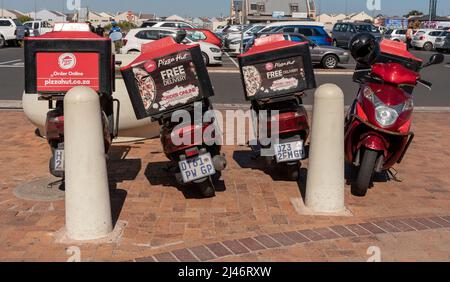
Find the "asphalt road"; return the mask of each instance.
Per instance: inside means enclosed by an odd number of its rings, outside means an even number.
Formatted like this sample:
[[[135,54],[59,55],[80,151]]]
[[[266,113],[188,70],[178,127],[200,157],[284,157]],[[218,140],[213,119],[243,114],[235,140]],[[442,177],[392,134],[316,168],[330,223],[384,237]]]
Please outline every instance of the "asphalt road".
[[[421,74],[424,79],[433,83],[433,89],[431,92],[424,87],[418,86],[415,92],[415,104],[419,107],[450,107],[450,55],[446,55],[446,61],[443,65],[433,66],[423,70]],[[23,49],[17,48],[5,48],[0,50],[0,100],[11,100],[16,101],[21,100],[24,87]],[[235,60],[224,55],[224,65],[220,67],[210,67],[210,76],[215,89],[215,95],[212,99],[214,103],[225,104],[242,104],[247,103],[244,98],[243,87]],[[340,69],[331,71],[316,69],[316,78],[318,85],[326,83],[335,83],[343,89],[347,106],[351,103],[358,89],[358,85],[353,82],[351,73],[354,69],[354,65],[351,61],[350,64],[342,66]],[[414,51],[414,55],[427,60],[432,52]],[[308,97],[304,100],[305,104],[313,104],[312,91],[308,91]]]

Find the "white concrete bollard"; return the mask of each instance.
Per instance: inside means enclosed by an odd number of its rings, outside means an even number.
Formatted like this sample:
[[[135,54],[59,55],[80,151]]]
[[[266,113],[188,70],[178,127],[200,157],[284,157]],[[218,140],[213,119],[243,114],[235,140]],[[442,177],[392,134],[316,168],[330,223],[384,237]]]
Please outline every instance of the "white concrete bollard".
[[[73,240],[93,240],[105,237],[113,231],[107,171],[100,103],[98,94],[92,89],[87,87],[75,87],[66,94],[64,101],[65,124],[64,128],[65,142],[65,158],[66,222],[67,236]]]
[[[313,213],[345,213],[344,193],[345,183],[344,136],[344,95],[341,89],[337,86],[333,84],[324,84],[315,91],[311,140],[305,204]]]

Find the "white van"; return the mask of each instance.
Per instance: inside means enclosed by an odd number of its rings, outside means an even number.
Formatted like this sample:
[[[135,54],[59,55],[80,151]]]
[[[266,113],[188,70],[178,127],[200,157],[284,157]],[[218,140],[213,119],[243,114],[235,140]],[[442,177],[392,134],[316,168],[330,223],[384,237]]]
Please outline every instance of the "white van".
[[[27,21],[29,22],[25,22],[24,25],[29,28],[30,32],[30,36],[37,36],[42,35],[46,33],[51,32],[53,29],[51,25],[51,24],[46,21]]]

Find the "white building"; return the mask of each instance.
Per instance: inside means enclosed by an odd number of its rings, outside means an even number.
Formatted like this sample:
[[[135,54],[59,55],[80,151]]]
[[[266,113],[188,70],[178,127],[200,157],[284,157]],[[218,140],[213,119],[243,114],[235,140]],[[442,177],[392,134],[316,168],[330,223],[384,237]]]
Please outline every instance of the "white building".
[[[372,21],[373,23],[374,18],[369,15],[363,11],[364,12],[356,13],[349,15],[349,19],[352,21]]]
[[[139,15],[131,11],[127,11],[127,12],[118,13],[115,17],[115,21],[120,22],[129,22],[138,25],[139,23]]]
[[[184,18],[180,16],[176,15],[173,15],[166,18],[167,21],[180,21],[184,22],[188,21]]]
[[[34,12],[30,12],[28,16],[34,19],[39,20],[46,21],[52,24],[54,23],[61,22],[66,22],[67,20],[67,16],[61,12],[48,10],[44,9],[39,11],[35,14]]]

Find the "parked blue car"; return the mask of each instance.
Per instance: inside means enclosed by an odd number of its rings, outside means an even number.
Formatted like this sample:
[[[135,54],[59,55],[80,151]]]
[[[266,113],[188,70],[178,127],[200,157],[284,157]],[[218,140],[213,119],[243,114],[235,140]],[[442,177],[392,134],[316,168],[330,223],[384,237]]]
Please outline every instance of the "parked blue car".
[[[297,33],[301,34],[305,36],[312,41],[317,45],[322,46],[332,46],[333,40],[328,34],[322,26],[312,25],[287,25],[285,26],[281,26],[271,32],[284,33]]]

